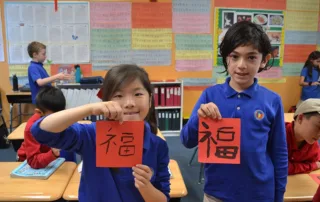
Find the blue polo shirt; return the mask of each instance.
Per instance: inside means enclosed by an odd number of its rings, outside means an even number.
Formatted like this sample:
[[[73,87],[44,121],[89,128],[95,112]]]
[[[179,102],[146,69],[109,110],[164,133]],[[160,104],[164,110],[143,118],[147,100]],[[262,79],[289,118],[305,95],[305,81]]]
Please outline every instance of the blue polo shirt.
[[[81,124],[75,123],[64,131],[60,133],[51,133],[40,129],[39,125],[43,118],[35,123],[31,129],[31,133],[39,143],[47,145],[51,147],[58,148],[70,151],[74,151],[82,155],[83,161],[83,166],[81,176],[79,191],[79,201],[84,202],[142,202],[144,201],[139,191],[134,185],[134,178],[132,174],[132,168],[121,168],[116,172],[111,171],[109,168],[104,168],[96,167],[96,124]],[[151,132],[149,124],[145,121],[145,127],[143,149],[143,164],[149,166],[153,171],[151,182],[155,188],[156,188],[166,195],[168,202],[169,200],[170,184],[170,175],[168,169],[169,159],[167,143],[163,140]]]
[[[42,63],[31,61],[29,66],[28,69],[28,78],[31,92],[32,98],[32,103],[35,104],[35,99],[37,95],[40,88],[36,81],[39,79],[41,79],[49,77],[49,76],[45,69],[44,68]],[[50,85],[52,84],[48,84],[46,85]]]
[[[320,86],[304,86],[302,87],[301,100],[305,100],[311,98],[320,98]],[[306,67],[304,67],[301,72],[300,76],[304,76],[305,77],[304,82],[317,82],[319,78],[319,71],[317,67],[313,67],[312,72],[312,76],[311,78],[308,74],[308,68]]]
[[[244,201],[249,202],[282,202],[286,186],[288,169],[288,159],[283,107],[279,95],[257,84],[257,79],[254,79],[254,84],[244,91],[239,93],[229,86],[230,78],[227,78],[225,83],[213,86],[205,89],[195,106],[191,116],[187,123],[183,128],[180,136],[181,140],[185,147],[190,148],[194,147],[198,145],[198,132],[199,120],[197,112],[201,104],[205,104],[212,102],[216,104],[223,118],[241,118],[240,157],[240,164],[205,164],[205,181],[204,192],[223,201],[234,202]]]

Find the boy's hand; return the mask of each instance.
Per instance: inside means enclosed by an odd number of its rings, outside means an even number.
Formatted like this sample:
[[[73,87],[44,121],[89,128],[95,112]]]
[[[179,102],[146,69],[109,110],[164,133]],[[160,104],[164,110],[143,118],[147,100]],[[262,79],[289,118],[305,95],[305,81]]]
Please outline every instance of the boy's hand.
[[[117,120],[122,121],[123,113],[123,111],[121,107],[117,102],[112,101],[108,101],[106,102],[102,102],[91,104],[90,103],[91,114],[94,115],[104,115],[104,117],[105,117],[112,120]]]
[[[318,160],[316,163],[318,169],[320,169],[320,162]]]
[[[57,78],[60,80],[70,80],[72,77],[72,75],[63,73],[62,71],[61,73],[57,74]]]
[[[218,108],[214,103],[211,102],[206,104],[201,104],[201,105],[198,111],[198,116],[201,117],[207,117],[215,119],[221,119],[222,117]]]
[[[59,157],[60,155],[60,149],[52,148],[51,147],[52,152],[55,157]]]
[[[132,168],[133,170],[133,174],[135,182],[135,187],[138,189],[144,188],[148,188],[151,184],[150,181],[153,174],[153,172],[148,166],[139,164]]]

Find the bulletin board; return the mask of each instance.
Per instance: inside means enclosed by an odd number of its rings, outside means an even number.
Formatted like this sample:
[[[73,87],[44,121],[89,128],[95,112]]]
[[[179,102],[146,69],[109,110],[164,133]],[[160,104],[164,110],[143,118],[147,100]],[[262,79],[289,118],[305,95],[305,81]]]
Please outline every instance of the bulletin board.
[[[202,90],[213,83],[219,83],[220,70],[224,70],[218,59],[218,37],[222,29],[216,35],[219,21],[218,16],[222,16],[222,10],[216,10],[227,8],[232,12],[249,12],[252,16],[256,12],[271,13],[276,12],[285,13],[285,29],[280,44],[280,50],[279,67],[276,66],[262,74],[268,74],[265,81],[259,78],[260,83],[281,95],[286,110],[297,102],[300,94],[300,88],[296,88],[288,93],[288,86],[297,86],[300,72],[309,53],[320,47],[319,0],[279,0],[275,1],[265,0],[200,0],[159,0],[155,3],[148,0],[86,0],[90,3],[82,2],[88,6],[89,24],[89,64],[93,65],[92,76],[103,76],[111,65],[122,63],[136,63],[145,68],[151,80],[162,80],[183,79],[185,88],[184,97],[184,117],[189,115]],[[0,74],[0,84],[8,89],[11,89],[6,79],[8,74],[12,75],[15,72],[19,72],[19,76],[27,76],[27,63],[21,64],[14,64],[6,59],[4,63],[0,64],[0,69],[6,70]],[[3,32],[5,48],[5,58],[9,58],[8,46],[12,43],[8,37],[7,30],[7,18],[13,17],[6,14],[3,19]],[[6,12],[6,4],[14,3],[8,0],[0,2],[2,14]],[[46,63],[45,67],[49,74],[52,66],[59,65],[56,58],[51,64]],[[67,2],[60,0],[58,4],[58,12],[62,11],[62,5]],[[163,17],[162,13],[171,16],[171,26],[167,16]],[[24,4],[30,1],[19,0],[18,4]],[[42,5],[43,1],[35,1],[31,3]],[[53,0],[48,0],[45,5],[52,5]],[[104,10],[108,6],[117,10]],[[166,42],[166,46],[159,46],[161,42]],[[283,66],[280,62],[283,56]],[[134,13],[142,12],[139,16]],[[110,37],[113,40],[108,40],[106,36]],[[171,13],[168,8],[171,4]],[[72,1],[72,5],[78,2]],[[23,84],[19,77],[19,83]],[[50,7],[51,12],[55,9]],[[161,4],[170,4],[165,6]]]
[[[272,47],[272,54],[274,58],[273,66],[283,66],[284,44],[284,12],[275,10],[265,10],[243,9],[233,8],[229,9],[225,8],[215,8],[215,27],[214,52],[214,65],[216,66],[223,65],[222,58],[219,53],[219,47],[228,29],[235,23],[242,21],[249,21],[257,24],[262,26],[264,30],[267,34],[270,40]]]
[[[174,67],[176,71],[180,72],[187,71],[211,71],[212,67],[212,51],[211,10],[211,0],[205,0],[201,1],[193,0],[177,0],[172,2],[152,3],[128,2],[91,2],[90,6],[91,32],[91,60],[94,71],[105,70],[109,69],[113,65],[124,63],[133,63],[145,67],[156,67],[163,66]]]
[[[7,41],[8,64],[27,64],[30,62],[30,58],[27,52],[27,47],[30,42],[37,41],[44,43],[47,47],[47,63],[61,63],[68,64],[76,62],[82,63],[89,62],[90,56],[90,22],[89,2],[59,2],[59,9],[55,12],[53,1],[51,2],[5,2],[5,22]]]

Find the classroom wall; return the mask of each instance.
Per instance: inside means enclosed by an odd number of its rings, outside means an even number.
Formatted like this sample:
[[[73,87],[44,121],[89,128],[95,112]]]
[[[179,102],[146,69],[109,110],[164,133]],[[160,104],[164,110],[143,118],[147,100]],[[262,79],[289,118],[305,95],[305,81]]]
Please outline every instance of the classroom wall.
[[[289,108],[297,103],[299,99],[301,89],[298,84],[299,79],[298,74],[294,74],[291,76],[284,76],[286,83],[266,83],[261,84],[281,95],[285,111],[288,111]],[[175,70],[175,63],[174,52],[172,52],[172,66],[167,66],[145,67],[149,74],[152,80],[163,80],[183,78],[212,78],[212,71],[189,71],[185,72],[181,71],[179,72]],[[299,42],[289,42],[292,44],[285,44],[284,61],[288,68],[297,64],[299,69],[302,64],[310,51],[316,49],[317,44],[299,44]],[[242,1],[234,0],[212,0],[212,16],[214,16],[214,7],[225,7],[246,8],[273,9],[275,5],[267,0],[257,0],[253,1],[249,0]],[[8,120],[9,114],[9,106],[4,93],[11,91],[11,88],[9,80],[9,66],[7,62],[7,53],[5,50],[5,62],[0,62],[0,85],[2,101],[4,106],[4,113],[6,120]],[[194,105],[205,86],[198,86],[198,88],[186,88],[184,92],[184,117],[188,118],[192,110]],[[1,10],[2,29],[4,40],[4,46],[6,51],[6,41],[4,17],[4,0],[1,0],[0,6]],[[285,0],[275,2],[281,2],[282,9],[290,12],[290,8],[286,8]],[[92,74],[97,75],[104,76],[106,72],[104,71],[93,71]],[[307,13],[309,8],[302,8],[303,10],[293,12]],[[149,2],[149,0],[132,0],[130,2]],[[302,25],[297,31],[302,31],[308,27]],[[158,2],[171,2],[171,0],[158,0]],[[318,45],[320,45],[320,36],[318,33]],[[294,31],[295,27],[291,27],[288,31]],[[120,1],[125,2],[130,0],[115,0],[113,1]],[[211,22],[212,28],[213,30],[213,22]],[[290,2],[295,0],[286,0]],[[308,1],[303,3],[308,4]],[[312,0],[306,0],[311,2]],[[302,21],[303,24],[306,21]]]

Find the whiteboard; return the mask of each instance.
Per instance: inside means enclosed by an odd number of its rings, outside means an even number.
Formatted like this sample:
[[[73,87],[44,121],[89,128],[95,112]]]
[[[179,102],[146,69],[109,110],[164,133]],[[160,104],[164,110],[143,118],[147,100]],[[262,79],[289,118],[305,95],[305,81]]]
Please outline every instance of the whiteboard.
[[[29,63],[31,59],[28,54],[27,49],[28,44],[33,41],[39,41],[47,46],[47,62],[58,64],[88,63],[90,59],[90,10],[88,2],[59,2],[57,11],[54,10],[54,3],[53,2],[5,2],[5,23],[7,40],[8,58],[9,64],[25,64]]]

